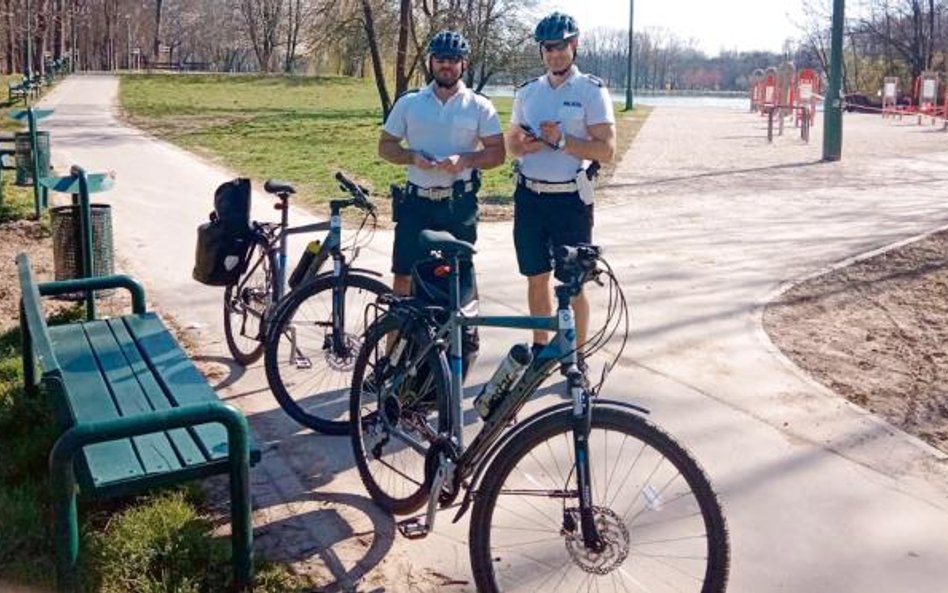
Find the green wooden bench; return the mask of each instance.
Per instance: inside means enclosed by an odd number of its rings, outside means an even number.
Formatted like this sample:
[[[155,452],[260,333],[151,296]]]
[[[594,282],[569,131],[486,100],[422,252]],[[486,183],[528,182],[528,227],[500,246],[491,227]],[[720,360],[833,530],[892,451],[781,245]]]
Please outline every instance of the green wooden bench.
[[[8,103],[13,104],[16,100],[21,99],[25,102],[31,93],[31,89],[26,79],[22,79],[20,82],[8,81],[7,85],[8,87]]]
[[[232,522],[232,544],[236,589],[249,589],[252,582],[252,536],[249,467],[260,459],[260,451],[251,442],[247,421],[237,409],[222,402],[158,317],[145,309],[145,293],[139,284],[125,275],[40,283],[35,282],[26,253],[16,258],[22,295],[20,314],[26,392],[35,396],[41,383],[63,430],[49,457],[54,509],[57,580],[61,591],[77,591],[78,533],[76,493],[95,498],[124,496],[154,487],[165,486],[216,474],[229,473]],[[40,297],[108,288],[128,289],[132,298],[132,314],[106,319],[94,319],[50,327],[46,323]]]

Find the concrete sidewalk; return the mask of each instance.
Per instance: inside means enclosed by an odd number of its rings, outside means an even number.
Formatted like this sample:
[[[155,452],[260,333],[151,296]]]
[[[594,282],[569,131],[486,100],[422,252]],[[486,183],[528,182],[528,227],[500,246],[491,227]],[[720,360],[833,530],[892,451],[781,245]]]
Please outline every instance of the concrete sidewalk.
[[[820,164],[820,122],[808,146],[788,134],[767,146],[763,119],[741,112],[656,108],[596,209],[596,237],[622,281],[632,310],[633,334],[622,363],[612,374],[603,393],[651,408],[653,419],[687,445],[707,470],[721,496],[732,533],[732,592],[932,592],[944,590],[948,569],[948,479],[945,456],[847,402],[803,375],[777,352],[761,329],[761,308],[786,283],[857,255],[948,224],[948,138],[924,128],[894,124],[869,116],[846,116],[843,162]],[[473,591],[466,546],[467,517],[454,527],[443,512],[436,533],[421,542],[396,537],[393,521],[375,509],[354,472],[348,439],[321,437],[300,429],[281,412],[268,391],[261,367],[225,376],[219,389],[246,412],[266,455],[253,474],[258,548],[290,560],[345,587],[391,591],[428,590]],[[123,125],[115,116],[116,79],[90,76],[65,80],[43,102],[57,112],[47,120],[57,166],[79,163],[93,171],[116,170],[116,190],[100,196],[113,205],[117,252],[123,270],[141,278],[154,305],[194,336],[205,358],[225,363],[220,292],[191,281],[195,227],[206,218],[215,186],[236,175]],[[523,311],[525,285],[515,274],[509,222],[481,225],[478,266],[483,312]],[[517,333],[493,331],[482,334],[482,353],[471,384],[484,380]],[[387,271],[391,236],[380,232],[360,264]],[[269,199],[256,195],[256,215],[270,219]],[[294,210],[294,221],[310,220]]]

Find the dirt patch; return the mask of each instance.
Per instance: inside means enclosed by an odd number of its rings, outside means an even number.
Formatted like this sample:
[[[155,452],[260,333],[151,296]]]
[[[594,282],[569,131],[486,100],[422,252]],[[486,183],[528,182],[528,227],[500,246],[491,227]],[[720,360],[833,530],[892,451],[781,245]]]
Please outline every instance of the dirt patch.
[[[28,252],[35,277],[39,280],[50,280],[54,278],[54,270],[51,235],[48,229],[39,221],[17,220],[0,224],[0,300],[0,332],[4,332],[18,324],[18,312],[20,297],[20,291],[15,258],[21,252]],[[73,306],[72,303],[47,299],[45,304],[48,314]]]
[[[948,451],[948,356],[945,346],[948,341],[948,230],[796,285],[765,310],[764,325],[772,340],[792,361],[839,394],[944,451]]]

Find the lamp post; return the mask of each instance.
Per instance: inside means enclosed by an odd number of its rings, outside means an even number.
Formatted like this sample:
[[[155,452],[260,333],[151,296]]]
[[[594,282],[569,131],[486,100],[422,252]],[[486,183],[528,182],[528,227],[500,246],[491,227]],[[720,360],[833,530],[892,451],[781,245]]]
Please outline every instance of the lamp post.
[[[633,55],[634,51],[633,34],[634,0],[630,0],[629,11],[628,46],[626,81],[626,95],[625,110],[629,111],[633,109]]]
[[[842,137],[842,102],[841,98],[842,76],[843,48],[844,0],[834,0],[832,22],[830,63],[828,87],[824,101],[824,118],[823,161],[837,161],[841,159]]]
[[[130,14],[125,14],[127,36],[126,57],[126,70],[130,71],[132,68],[131,47],[130,36]]]

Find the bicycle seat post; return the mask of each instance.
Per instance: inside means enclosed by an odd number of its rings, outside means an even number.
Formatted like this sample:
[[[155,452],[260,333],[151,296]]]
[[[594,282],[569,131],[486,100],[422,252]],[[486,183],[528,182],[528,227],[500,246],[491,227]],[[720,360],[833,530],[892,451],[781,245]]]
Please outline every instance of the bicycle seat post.
[[[278,192],[277,195],[280,201],[275,206],[281,213],[279,244],[279,251],[277,261],[277,268],[275,271],[275,284],[279,289],[278,294],[282,295],[285,287],[285,281],[287,261],[287,248],[288,240],[286,230],[288,227],[289,205],[290,192]]]

